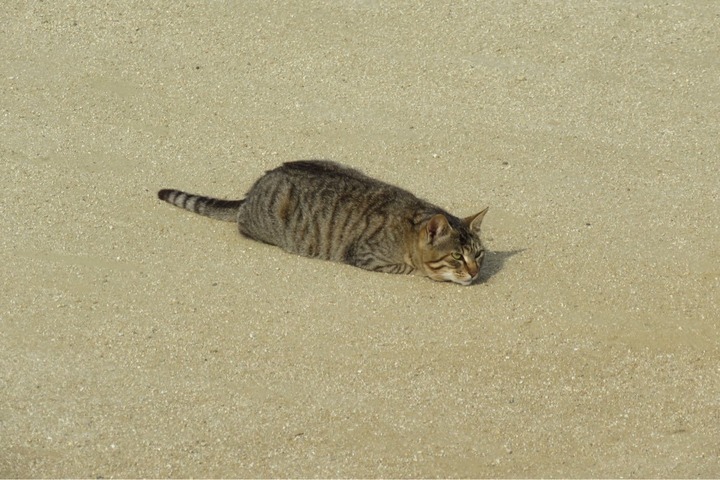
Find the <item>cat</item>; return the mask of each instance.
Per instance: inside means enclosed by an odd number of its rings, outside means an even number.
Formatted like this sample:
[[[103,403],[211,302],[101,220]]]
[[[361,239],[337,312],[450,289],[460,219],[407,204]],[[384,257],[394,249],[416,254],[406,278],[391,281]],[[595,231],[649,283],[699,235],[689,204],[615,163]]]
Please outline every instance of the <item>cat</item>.
[[[326,160],[305,160],[285,163],[260,177],[242,200],[225,200],[190,194],[177,190],[163,189],[158,192],[158,198],[174,205],[215,219],[237,222],[241,234],[252,239],[278,246],[287,251],[305,256],[341,262],[372,271],[403,274],[419,274],[437,281],[449,281],[468,286],[478,278],[485,254],[480,238],[481,223],[489,207],[474,215],[461,219],[403,189],[369,177],[357,170]]]

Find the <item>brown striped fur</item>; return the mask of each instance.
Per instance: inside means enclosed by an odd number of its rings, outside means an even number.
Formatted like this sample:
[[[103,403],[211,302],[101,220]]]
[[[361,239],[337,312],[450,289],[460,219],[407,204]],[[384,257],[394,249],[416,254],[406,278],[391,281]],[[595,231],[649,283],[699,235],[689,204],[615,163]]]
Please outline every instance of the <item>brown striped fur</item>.
[[[475,215],[460,219],[402,189],[371,178],[358,171],[330,161],[309,160],[286,163],[258,179],[243,200],[223,200],[164,189],[158,192],[159,198],[179,207],[220,220],[237,221],[241,233],[250,238],[280,247],[296,254],[341,262],[374,271],[424,275],[439,281],[450,281],[469,286],[478,277],[485,251],[479,238],[481,222],[488,208]]]

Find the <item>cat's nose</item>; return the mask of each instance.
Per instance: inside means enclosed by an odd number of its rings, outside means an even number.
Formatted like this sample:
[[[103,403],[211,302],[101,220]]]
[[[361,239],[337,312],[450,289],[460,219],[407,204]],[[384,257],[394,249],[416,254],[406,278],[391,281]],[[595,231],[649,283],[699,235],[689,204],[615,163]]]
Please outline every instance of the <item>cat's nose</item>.
[[[474,279],[478,276],[479,272],[479,266],[475,263],[469,263],[468,262],[467,267],[468,272],[473,279]]]

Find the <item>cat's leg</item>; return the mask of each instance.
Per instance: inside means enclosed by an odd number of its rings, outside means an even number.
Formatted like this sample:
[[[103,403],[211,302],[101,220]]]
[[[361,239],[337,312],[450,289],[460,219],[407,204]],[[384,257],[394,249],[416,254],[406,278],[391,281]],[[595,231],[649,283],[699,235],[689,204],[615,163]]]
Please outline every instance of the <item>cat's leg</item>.
[[[376,266],[372,268],[373,271],[389,273],[396,274],[412,274],[415,270],[415,268],[407,264],[403,263],[399,263],[397,264],[392,264],[382,265]]]
[[[415,272],[415,268],[407,263],[403,262],[398,262],[389,255],[383,255],[379,253],[376,246],[369,247],[352,243],[345,252],[342,261],[351,265],[371,271],[399,274],[410,274]]]

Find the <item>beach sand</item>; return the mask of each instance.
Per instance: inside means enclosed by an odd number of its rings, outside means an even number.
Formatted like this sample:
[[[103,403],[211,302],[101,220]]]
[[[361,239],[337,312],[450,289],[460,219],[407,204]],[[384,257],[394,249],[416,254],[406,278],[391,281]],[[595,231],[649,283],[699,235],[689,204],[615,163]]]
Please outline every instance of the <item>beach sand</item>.
[[[256,2],[10,2],[2,13],[0,152],[2,293],[0,297],[0,477],[719,477],[720,461],[720,3],[709,0],[678,6],[661,2],[464,2],[451,4],[359,1]],[[482,233],[489,252],[480,284],[464,287],[411,276],[378,274],[339,264],[303,258],[240,237],[233,225],[186,213],[157,200],[156,191],[167,187],[226,198],[241,198],[257,176],[287,160],[329,158],[399,186],[464,217],[490,205]]]

